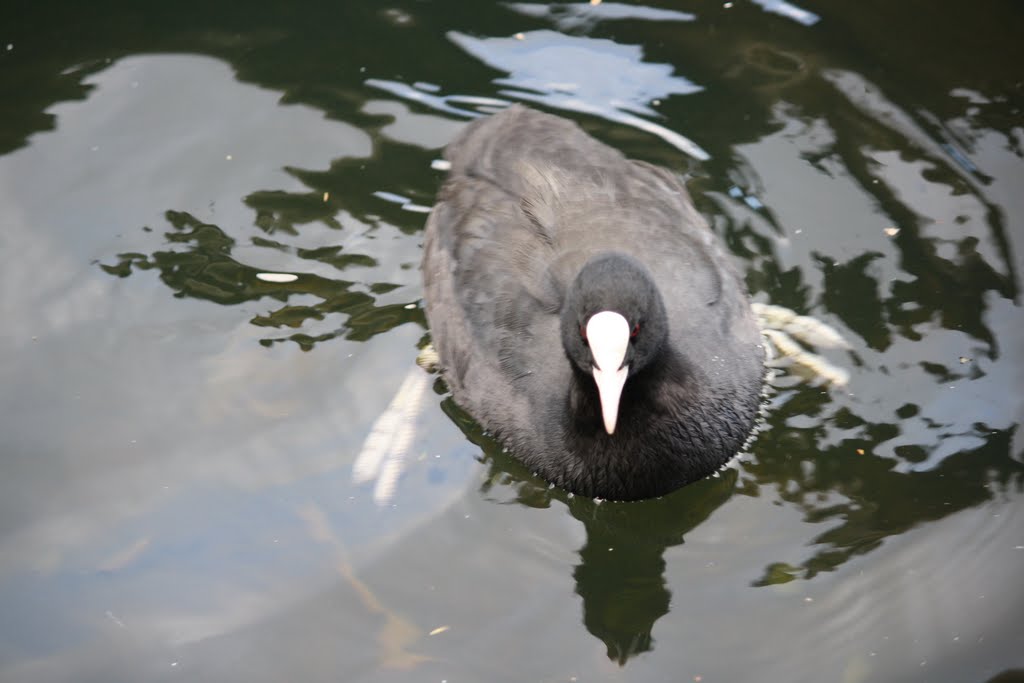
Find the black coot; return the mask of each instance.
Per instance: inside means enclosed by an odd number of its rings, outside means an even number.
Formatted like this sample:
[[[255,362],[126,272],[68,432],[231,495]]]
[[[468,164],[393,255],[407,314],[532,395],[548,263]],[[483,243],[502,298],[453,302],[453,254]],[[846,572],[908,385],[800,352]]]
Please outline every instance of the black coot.
[[[515,106],[469,125],[445,150],[452,168],[427,223],[423,264],[427,317],[444,376],[457,402],[530,468],[552,483],[577,494],[618,501],[659,496],[713,473],[741,448],[758,414],[763,368],[761,338],[744,286],[726,252],[692,204],[682,182],[664,169],[633,160],[588,136],[569,120]]]

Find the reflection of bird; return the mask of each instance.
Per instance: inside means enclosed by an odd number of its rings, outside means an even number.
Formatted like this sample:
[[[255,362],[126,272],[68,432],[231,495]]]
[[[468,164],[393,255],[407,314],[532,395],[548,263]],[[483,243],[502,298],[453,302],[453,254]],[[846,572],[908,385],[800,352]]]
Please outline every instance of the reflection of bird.
[[[586,542],[579,552],[580,561],[574,571],[576,590],[583,602],[583,621],[588,631],[606,644],[608,657],[622,665],[629,659],[654,648],[652,633],[655,622],[669,611],[671,595],[665,576],[665,549],[683,543],[683,536],[704,521],[733,494],[738,477],[738,470],[726,468],[721,477],[710,477],[671,496],[633,504],[597,503],[578,496],[566,502],[568,510],[586,527]]]
[[[514,107],[472,124],[445,150],[452,170],[427,224],[424,261],[427,317],[445,377],[457,401],[529,466],[551,482],[577,493],[613,499],[633,499],[661,495],[714,472],[740,449],[758,413],[764,355],[761,336],[741,281],[724,250],[691,203],[684,187],[672,174],[647,164],[628,160],[564,119]]]

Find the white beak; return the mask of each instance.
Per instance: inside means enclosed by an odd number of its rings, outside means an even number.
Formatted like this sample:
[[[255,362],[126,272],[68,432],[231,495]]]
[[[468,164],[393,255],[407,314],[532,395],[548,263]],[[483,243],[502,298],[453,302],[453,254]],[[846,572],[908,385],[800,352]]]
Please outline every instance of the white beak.
[[[622,365],[629,345],[630,328],[627,321],[621,314],[609,311],[602,311],[592,316],[586,324],[586,335],[594,360],[593,375],[598,388],[603,420],[606,431],[610,436],[615,430],[621,393],[628,374],[628,366]]]

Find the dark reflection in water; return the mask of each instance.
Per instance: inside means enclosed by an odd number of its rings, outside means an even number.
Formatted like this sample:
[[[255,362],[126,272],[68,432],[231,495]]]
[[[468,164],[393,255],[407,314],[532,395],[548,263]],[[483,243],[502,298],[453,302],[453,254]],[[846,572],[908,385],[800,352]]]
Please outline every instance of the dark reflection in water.
[[[1024,466],[1013,457],[1010,446],[1014,430],[994,430],[978,423],[965,435],[979,438],[984,445],[947,456],[932,470],[897,472],[895,460],[871,454],[880,444],[900,433],[897,425],[867,425],[863,437],[846,440],[827,450],[807,452],[804,445],[815,445],[826,425],[808,431],[773,427],[759,437],[758,459],[744,466],[746,474],[739,488],[757,495],[757,484],[786,483],[780,487],[779,496],[804,511],[807,521],[835,523],[811,542],[820,548],[798,568],[781,563],[769,566],[755,585],[781,584],[799,576],[809,579],[819,572],[834,570],[852,558],[878,548],[885,539],[994,499],[1024,491]],[[928,456],[919,446],[897,449],[899,456],[911,462],[924,460]],[[780,421],[793,410],[814,416],[814,408],[796,400],[781,408]],[[857,423],[856,415],[836,416],[836,422]]]
[[[1024,683],[1024,669],[1009,669],[1004,671],[992,678],[987,680],[985,683]]]
[[[576,589],[583,601],[583,621],[588,631],[605,643],[609,658],[623,665],[631,657],[652,649],[654,645],[651,633],[656,621],[669,611],[671,595],[663,575],[665,570],[664,552],[667,548],[683,543],[685,534],[702,522],[731,496],[737,479],[735,470],[727,470],[720,476],[702,481],[669,498],[642,503],[642,510],[627,504],[596,504],[591,500],[574,498],[569,505],[570,512],[585,525],[587,542],[580,550],[580,562],[575,571]]]
[[[268,313],[251,318],[252,325],[271,328],[301,328],[307,320],[321,320],[336,314],[345,317],[345,323],[334,330],[314,336],[300,332],[284,337],[272,337],[261,340],[268,345],[286,338],[307,351],[317,343],[343,335],[350,340],[363,341],[410,321],[425,327],[425,320],[419,307],[406,304],[377,305],[372,294],[352,290],[353,282],[306,274],[298,275],[294,281],[286,283],[265,282],[259,278],[260,269],[240,263],[230,255],[236,242],[215,225],[203,223],[185,212],[168,211],[166,217],[173,229],[163,235],[171,244],[181,245],[182,250],[160,250],[150,254],[122,253],[115,264],[102,264],[103,271],[125,278],[135,270],[157,270],[162,281],[179,297],[191,297],[228,305],[264,299],[276,300],[284,305]],[[342,253],[342,247],[334,245],[310,250],[296,249],[298,258],[326,263],[340,270],[353,265],[375,265],[376,261],[368,255]],[[288,305],[289,297],[311,295],[321,300],[311,305]],[[369,291],[379,295],[397,286],[385,282],[369,284]],[[275,211],[284,212],[282,206],[275,204]],[[287,248],[276,243],[269,246]]]
[[[632,657],[652,650],[655,645],[651,632],[656,622],[670,610],[671,594],[665,580],[664,550],[683,543],[685,534],[699,525],[734,494],[738,478],[737,470],[731,468],[662,498],[630,503],[615,503],[574,496],[551,486],[529,472],[490,438],[449,399],[445,399],[445,411],[462,429],[468,439],[481,447],[488,472],[481,490],[486,497],[504,504],[513,503],[546,509],[555,501],[562,503],[573,517],[583,524],[587,540],[579,552],[579,563],[574,570],[576,592],[582,600],[583,622],[588,631],[605,644],[609,659],[623,665]]]

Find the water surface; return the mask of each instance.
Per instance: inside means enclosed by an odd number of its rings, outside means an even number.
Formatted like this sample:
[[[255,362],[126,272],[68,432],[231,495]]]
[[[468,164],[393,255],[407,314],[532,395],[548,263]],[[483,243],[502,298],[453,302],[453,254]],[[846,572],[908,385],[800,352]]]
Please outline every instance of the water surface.
[[[663,5],[415,2],[393,4],[260,1],[240,8],[104,2],[10,3],[0,10],[0,255],[0,387],[0,679],[16,681],[588,681],[1024,681],[1024,398],[1024,322],[1020,292],[1024,255],[1024,49],[1017,35],[1023,11],[1012,3],[736,2]],[[427,340],[418,267],[425,214],[444,175],[430,164],[465,122],[516,100],[571,117],[606,143],[683,175],[700,208],[741,264],[754,299],[814,316],[839,330],[852,346],[825,357],[851,374],[847,387],[829,387],[784,367],[772,381],[763,429],[734,467],[664,498],[635,504],[600,504],[552,490],[495,446],[434,384],[416,420],[412,449],[387,505],[375,500],[373,484],[353,482],[353,461]],[[290,283],[259,279],[266,272],[294,274]]]

